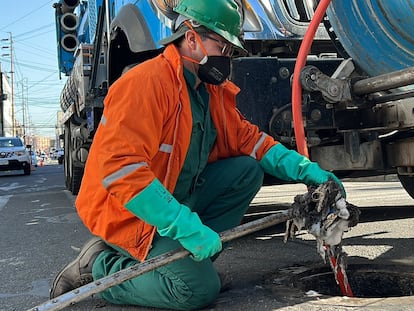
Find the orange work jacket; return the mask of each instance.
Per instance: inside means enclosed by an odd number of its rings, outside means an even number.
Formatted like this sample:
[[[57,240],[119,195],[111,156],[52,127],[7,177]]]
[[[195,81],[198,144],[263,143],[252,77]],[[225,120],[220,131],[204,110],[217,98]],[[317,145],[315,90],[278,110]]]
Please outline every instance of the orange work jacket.
[[[126,250],[137,259],[143,261],[148,254],[156,228],[146,223],[126,209],[124,205],[137,195],[157,177],[169,191],[173,192],[187,153],[192,129],[192,117],[190,100],[183,74],[183,66],[181,57],[176,47],[172,44],[166,47],[162,54],[135,67],[127,72],[111,86],[105,99],[103,115],[90,149],[80,190],[76,200],[76,208],[81,219],[93,234],[101,237],[106,241]],[[245,120],[236,108],[236,96],[240,89],[229,80],[219,86],[207,85],[207,89],[210,95],[210,107],[212,119],[217,130],[217,138],[209,157],[209,162],[240,155],[249,155],[260,160],[270,147],[277,143],[273,138],[259,131],[258,127]]]

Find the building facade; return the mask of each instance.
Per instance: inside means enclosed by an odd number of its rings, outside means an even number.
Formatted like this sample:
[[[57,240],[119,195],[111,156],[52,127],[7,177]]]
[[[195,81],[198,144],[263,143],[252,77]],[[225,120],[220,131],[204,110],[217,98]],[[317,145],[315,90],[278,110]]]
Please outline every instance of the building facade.
[[[0,136],[13,136],[12,107],[12,89],[9,80],[9,78],[5,72],[0,72],[0,80],[1,84],[0,89]]]

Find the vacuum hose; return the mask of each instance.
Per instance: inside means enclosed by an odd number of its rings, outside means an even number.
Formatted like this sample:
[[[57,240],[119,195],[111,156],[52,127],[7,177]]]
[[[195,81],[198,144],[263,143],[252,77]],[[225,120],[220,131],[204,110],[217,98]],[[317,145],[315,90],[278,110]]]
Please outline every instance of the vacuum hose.
[[[313,39],[323,17],[330,2],[330,0],[321,0],[309,25],[299,50],[294,70],[292,85],[292,113],[293,117],[295,138],[298,152],[309,158],[309,154],[307,146],[302,115],[302,88],[300,82],[300,75],[301,71],[305,65],[309,51],[313,41]]]

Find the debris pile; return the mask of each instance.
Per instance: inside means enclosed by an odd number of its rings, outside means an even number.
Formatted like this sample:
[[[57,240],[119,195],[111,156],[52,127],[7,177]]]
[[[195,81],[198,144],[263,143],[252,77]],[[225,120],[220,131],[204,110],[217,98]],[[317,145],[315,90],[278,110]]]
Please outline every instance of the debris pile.
[[[346,253],[342,251],[342,247],[341,243],[344,232],[348,231],[350,227],[356,226],[359,220],[360,210],[354,205],[347,202],[342,193],[342,187],[332,180],[329,181],[316,187],[309,187],[307,193],[295,196],[291,209],[292,215],[295,217],[287,221],[287,226],[285,236],[285,243],[289,237],[294,237],[296,231],[305,229],[316,238],[318,252],[326,263],[327,258],[335,275],[335,279],[341,290],[342,294],[349,297],[353,297],[353,293],[346,274]]]
[[[316,187],[309,187],[305,194],[295,196],[294,201],[291,207],[294,218],[288,221],[285,236],[285,243],[289,237],[294,238],[295,233],[300,230],[305,229],[316,238],[317,244],[317,250],[326,263],[326,255],[330,256],[338,257],[342,254],[341,245],[343,234],[358,223],[359,219],[360,211],[356,206],[347,202],[343,196],[341,187],[332,180],[327,181],[327,182]],[[330,254],[326,254],[329,249]]]

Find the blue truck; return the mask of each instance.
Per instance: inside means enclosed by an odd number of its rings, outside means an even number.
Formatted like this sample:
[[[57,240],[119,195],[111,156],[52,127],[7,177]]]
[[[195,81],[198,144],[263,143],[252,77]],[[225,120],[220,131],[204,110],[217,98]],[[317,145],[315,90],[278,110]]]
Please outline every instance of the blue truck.
[[[243,17],[244,42],[249,55],[233,59],[231,78],[242,90],[237,98],[239,110],[252,122],[290,148],[306,151],[306,155],[326,169],[333,171],[340,177],[355,177],[396,174],[407,192],[414,198],[414,18],[414,0],[400,1],[376,0],[332,0],[316,26],[310,42],[308,34],[319,8],[324,0],[235,0]],[[56,23],[58,62],[61,75],[68,77],[61,94],[61,106],[63,113],[64,167],[66,186],[74,195],[78,193],[88,152],[101,117],[104,98],[110,85],[128,69],[162,52],[163,48],[157,41],[169,35],[172,22],[176,16],[173,9],[180,0],[83,0],[61,0],[54,4]],[[310,46],[304,55],[302,49],[305,40]],[[304,62],[304,66],[298,68],[299,61]],[[279,182],[269,178],[268,183]]]

